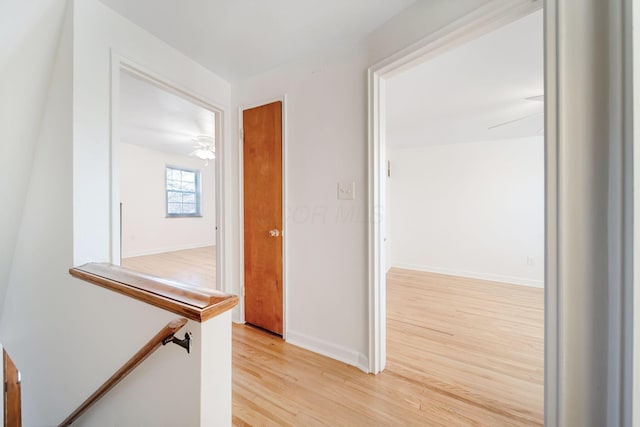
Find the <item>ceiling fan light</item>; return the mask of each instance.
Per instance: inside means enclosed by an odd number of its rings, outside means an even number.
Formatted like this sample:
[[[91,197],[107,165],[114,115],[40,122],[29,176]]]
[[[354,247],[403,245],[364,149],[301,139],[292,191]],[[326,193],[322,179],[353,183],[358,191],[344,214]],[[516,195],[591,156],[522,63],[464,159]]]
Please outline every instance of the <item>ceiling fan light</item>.
[[[211,160],[215,159],[215,154],[213,151],[204,149],[198,149],[195,153],[194,152],[195,156],[203,160]]]

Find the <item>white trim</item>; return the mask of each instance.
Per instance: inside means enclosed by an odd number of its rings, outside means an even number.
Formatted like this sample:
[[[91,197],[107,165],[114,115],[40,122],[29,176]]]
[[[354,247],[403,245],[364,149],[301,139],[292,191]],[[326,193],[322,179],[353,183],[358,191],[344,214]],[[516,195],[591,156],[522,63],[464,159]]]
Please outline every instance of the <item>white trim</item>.
[[[492,31],[542,8],[542,0],[493,0],[450,24],[371,66],[369,70],[386,79],[416,65],[424,62],[444,52],[475,38]]]
[[[181,245],[151,249],[139,251],[135,251],[130,253],[122,253],[122,259],[130,258],[134,257],[152,255],[163,253],[185,250],[203,248],[207,247],[216,246],[216,241],[211,241],[207,242],[203,242]]]
[[[256,103],[241,105],[238,109],[238,167],[239,209],[238,213],[239,219],[239,273],[240,293],[237,314],[234,318],[235,323],[245,323],[244,285],[245,287],[244,268],[244,188],[243,130],[243,111],[280,101],[282,105],[282,187],[282,244],[282,281],[283,303],[282,307],[283,327],[282,338],[287,341],[288,333],[288,321],[287,262],[288,234],[286,229],[287,195],[288,191],[287,180],[287,95],[285,94],[280,97],[270,98]]]
[[[632,372],[631,387],[632,415],[631,426],[640,427],[640,255],[640,206],[640,136],[637,131],[640,127],[640,7],[637,2],[631,5],[632,13],[632,39],[631,43],[632,55],[632,68],[633,104],[632,108],[633,112],[632,126],[634,151],[633,149],[633,209],[634,213],[633,224],[633,252],[634,256],[633,275],[633,281],[635,288],[632,292],[632,311],[633,315],[632,334]]]
[[[227,200],[225,191],[227,183],[225,178],[226,166],[226,153],[225,146],[227,142],[225,131],[225,122],[230,115],[228,109],[208,99],[204,95],[195,93],[159,73],[124,56],[117,53],[111,49],[111,103],[110,107],[111,115],[110,134],[111,158],[111,227],[110,231],[111,239],[111,263],[119,265],[121,257],[120,240],[120,219],[119,144],[119,139],[120,71],[125,70],[142,78],[154,85],[192,102],[214,113],[216,121],[216,133],[215,137],[216,151],[215,167],[216,179],[216,243],[216,288],[224,292],[229,292],[229,284],[226,279],[226,272],[232,269],[227,264],[231,262],[231,257],[225,256],[226,212],[225,206],[230,205]]]
[[[229,256],[226,251],[232,245],[227,245],[225,238],[227,226],[227,222],[231,215],[227,216],[226,212],[232,205],[228,196],[231,192],[226,191],[227,185],[230,185],[230,181],[225,177],[231,169],[227,166],[228,158],[226,147],[230,142],[231,138],[227,138],[225,125],[227,120],[231,115],[229,110],[222,109],[215,116],[215,127],[216,131],[215,142],[216,157],[214,161],[215,173],[215,191],[216,195],[215,204],[215,215],[216,219],[215,230],[216,260],[216,288],[226,293],[231,293],[232,283],[227,277],[227,272],[233,271],[232,262],[232,256]]]
[[[110,242],[111,246],[110,251],[111,257],[110,262],[116,265],[120,265],[121,257],[121,240],[120,205],[121,201],[120,190],[120,167],[119,160],[120,144],[116,142],[120,141],[119,127],[120,95],[120,71],[125,60],[112,51],[111,54],[111,95],[110,99],[111,103],[110,108],[111,117],[110,130],[110,167],[111,175],[109,180],[110,184],[111,198],[110,202],[111,208],[110,237],[111,236]]]
[[[289,330],[288,333],[287,343],[291,344],[350,365],[356,367],[366,373],[369,373],[369,364],[367,356],[352,349],[335,344],[298,332]]]
[[[392,267],[403,269],[447,275],[477,279],[520,286],[525,286],[539,288],[544,288],[544,280],[522,277],[476,272],[433,266],[424,266],[400,263],[394,263]]]
[[[243,166],[244,164],[243,147],[244,143],[243,126],[243,107],[238,107],[238,162],[237,166],[238,194],[238,231],[239,239],[238,243],[239,275],[239,288],[238,290],[239,300],[237,308],[234,312],[233,317],[235,323],[245,324],[245,292],[244,287],[245,283],[244,252],[244,176]]]
[[[386,360],[386,291],[384,257],[384,194],[386,161],[382,148],[385,142],[382,121],[385,116],[385,79],[411,66],[424,61],[454,47],[529,14],[542,7],[542,1],[512,0],[494,0],[438,31],[376,64],[369,68],[368,95],[369,134],[368,155],[368,210],[369,228],[368,232],[369,296],[369,369],[370,373],[378,373],[384,369]]]
[[[634,62],[637,63],[638,46],[634,37],[634,23],[637,23],[638,9],[632,0],[623,0],[618,11],[619,22],[612,25],[621,29],[620,36],[621,48],[618,52],[622,71],[620,76],[619,87],[621,98],[622,121],[621,156],[617,159],[623,164],[621,177],[622,209],[621,246],[622,258],[620,307],[621,311],[621,338],[618,344],[621,356],[617,374],[620,378],[621,397],[620,414],[620,424],[640,426],[640,405],[638,391],[638,384],[640,364],[637,339],[640,325],[638,299],[640,288],[634,276],[640,266],[638,257],[635,215],[639,212],[634,206],[637,202],[635,191],[638,173],[636,169],[639,164],[634,157],[637,156],[637,139],[634,134],[637,124],[635,120],[639,112],[633,107],[637,102],[638,90],[637,86],[640,82],[635,79],[634,73],[638,72],[634,67]]]
[[[557,142],[558,136],[557,114],[558,110],[557,102],[558,92],[557,83],[558,79],[557,72],[558,68],[557,57],[556,10],[551,0],[546,2],[544,11],[545,29],[544,35],[545,69],[544,109],[545,149],[545,286],[544,314],[545,318],[544,341],[545,346],[544,363],[544,425],[550,427],[559,426],[559,381],[558,377],[559,369],[559,323],[558,252],[558,150]]]

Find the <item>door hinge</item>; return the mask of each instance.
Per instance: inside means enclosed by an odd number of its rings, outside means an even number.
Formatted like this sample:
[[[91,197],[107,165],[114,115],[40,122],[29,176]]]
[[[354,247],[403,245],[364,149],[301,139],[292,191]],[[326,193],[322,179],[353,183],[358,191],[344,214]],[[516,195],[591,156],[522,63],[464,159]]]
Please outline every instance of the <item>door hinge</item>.
[[[242,287],[241,294],[244,298],[245,295],[245,287]]]
[[[389,179],[391,175],[391,163],[389,160],[387,163],[387,175]]]

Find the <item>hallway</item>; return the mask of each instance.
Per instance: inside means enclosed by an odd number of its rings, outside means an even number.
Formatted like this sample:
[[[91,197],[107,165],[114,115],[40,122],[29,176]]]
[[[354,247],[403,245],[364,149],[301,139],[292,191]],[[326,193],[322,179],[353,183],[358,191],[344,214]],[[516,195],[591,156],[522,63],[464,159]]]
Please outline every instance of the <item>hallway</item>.
[[[542,425],[543,410],[544,328],[543,289],[407,270],[391,269],[387,277],[387,367],[380,375],[366,375],[358,369],[287,343],[277,336],[247,325],[233,324],[233,424],[239,426],[252,425],[400,425],[463,426]],[[122,263],[126,267],[205,287],[215,279],[215,246],[127,259]]]

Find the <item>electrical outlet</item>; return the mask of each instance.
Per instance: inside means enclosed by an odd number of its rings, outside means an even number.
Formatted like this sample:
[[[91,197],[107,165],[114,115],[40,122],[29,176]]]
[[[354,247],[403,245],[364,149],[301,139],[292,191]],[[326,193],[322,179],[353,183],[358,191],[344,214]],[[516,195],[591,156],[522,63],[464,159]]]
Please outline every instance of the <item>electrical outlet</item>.
[[[534,266],[535,264],[535,262],[534,257],[530,256],[527,256],[526,261],[528,266]]]
[[[338,200],[355,200],[355,182],[338,182],[338,192],[337,196]]]

